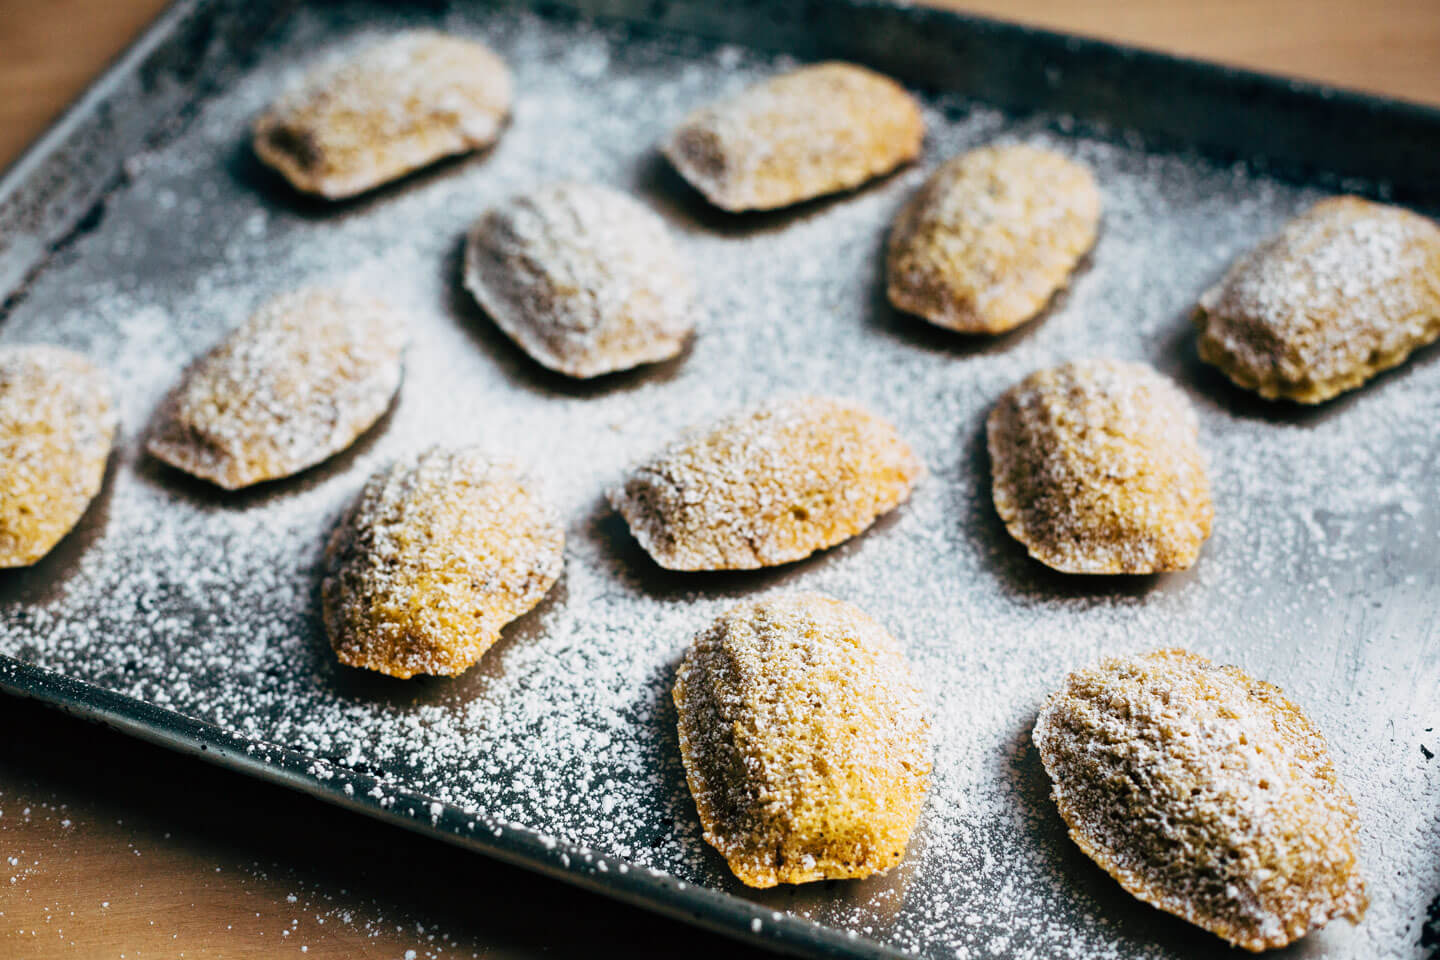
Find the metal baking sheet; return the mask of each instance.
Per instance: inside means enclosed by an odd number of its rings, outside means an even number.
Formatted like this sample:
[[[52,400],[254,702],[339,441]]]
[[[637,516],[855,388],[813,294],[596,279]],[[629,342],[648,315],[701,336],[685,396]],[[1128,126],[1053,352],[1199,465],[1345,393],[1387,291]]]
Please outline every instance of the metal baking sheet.
[[[1103,654],[1181,644],[1282,685],[1323,728],[1361,810],[1371,910],[1358,928],[1338,922],[1285,954],[1312,958],[1434,957],[1440,930],[1440,517],[1440,353],[1433,346],[1361,390],[1316,410],[1264,404],[1197,363],[1188,317],[1192,302],[1235,255],[1326,192],[1349,189],[1437,210],[1440,113],[955,15],[868,3],[595,2],[574,6],[279,4],[216,0],[176,5],[0,183],[0,342],[53,341],[87,352],[112,370],[125,424],[104,490],[78,530],[36,568],[0,574],[0,686],[429,834],[745,938],[808,955],[1048,958],[1230,956],[1228,947],[1128,897],[1067,841],[1028,735],[1037,707],[1068,671]],[[766,590],[805,587],[857,602],[901,638],[926,681],[937,733],[933,790],[906,862],[887,877],[765,891],[742,888],[703,842],[678,764],[668,690],[675,662],[691,636],[729,603]],[[532,462],[567,517],[567,570],[551,595],[462,679],[398,682],[337,667],[316,617],[316,566],[325,534],[373,467],[430,442],[476,441]],[[1177,379],[1199,410],[1216,496],[1217,528],[1194,571],[1144,578],[1065,578],[1029,561],[992,514],[981,422],[998,393],[1032,369],[1090,352],[1148,361]],[[912,502],[845,546],[773,571],[721,575],[670,575],[650,563],[600,496],[628,462],[682,430],[782,388],[850,395],[893,419],[930,467]],[[352,450],[295,479],[227,496],[145,459],[139,443],[159,398],[187,362],[273,292],[337,277],[372,285],[412,313],[414,339],[397,408]],[[515,191],[561,177],[602,181],[629,189],[664,215],[697,265],[705,315],[692,350],[672,363],[581,385],[544,373],[499,335],[458,286],[461,237],[481,210]],[[1000,338],[961,338],[894,313],[883,301],[880,254],[889,219],[932,167],[957,151],[1003,137],[1044,142],[1091,164],[1106,197],[1102,239],[1071,287],[1038,321]],[[247,122],[311,58],[417,23],[484,38],[516,68],[519,96],[514,122],[498,146],[344,205],[299,199],[250,156]],[[856,192],[775,213],[733,218],[710,209],[658,160],[653,144],[686,109],[791,65],[823,56],[846,56],[893,72],[923,94],[930,131],[924,162]]]

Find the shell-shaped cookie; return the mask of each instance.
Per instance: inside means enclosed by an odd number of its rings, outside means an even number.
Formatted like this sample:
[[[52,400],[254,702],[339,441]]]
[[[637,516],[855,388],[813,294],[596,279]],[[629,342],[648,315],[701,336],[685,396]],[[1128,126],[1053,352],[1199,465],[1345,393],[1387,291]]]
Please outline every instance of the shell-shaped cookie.
[[[898,309],[922,316],[936,325],[965,332],[997,333],[1009,330],[1034,316],[1067,281],[1075,266],[1095,242],[1101,207],[1100,192],[1088,168],[1051,151],[1022,144],[979,148],[956,157],[938,169],[896,218],[890,235],[887,267],[889,301]]]
[[[101,488],[118,421],[106,375],[83,357],[63,348],[38,345],[0,347],[0,568],[27,566],[40,560],[75,526]]]
[[[685,437],[630,470],[622,485],[609,493],[610,503],[623,515],[636,539],[662,567],[675,570],[754,569],[793,561],[852,537],[907,499],[924,468],[892,425],[857,405],[824,397],[802,396],[776,399],[721,420],[709,429]]]
[[[153,456],[177,468],[230,490],[295,474],[346,448],[384,414],[399,386],[407,334],[402,316],[385,304],[361,293],[339,290],[310,289],[284,294],[266,303],[213,350],[192,365],[162,407],[146,448]]]
[[[852,605],[813,593],[795,593],[744,603],[728,611],[696,637],[681,664],[673,690],[683,763],[706,840],[724,855],[736,877],[753,887],[865,876],[889,870],[901,861],[922,806],[931,768],[928,724],[923,698],[898,643],[878,623]]]
[[[1104,359],[1087,359],[1036,372],[1005,393],[987,419],[988,446],[992,465],[994,505],[1012,536],[1025,545],[1033,557],[1058,570],[1073,573],[1139,574],[1186,569],[1194,563],[1214,519],[1204,456],[1198,444],[1198,421],[1188,401],[1174,384],[1147,366]]]
[[[924,137],[924,123],[918,103],[896,81],[859,66],[836,61],[801,68],[751,87],[732,98],[701,108],[686,117],[661,148],[678,172],[715,205],[730,211],[776,208],[855,187],[918,157]]]
[[[542,365],[574,377],[591,377],[673,357],[680,352],[693,329],[694,289],[690,268],[678,251],[662,220],[640,203],[617,191],[595,185],[562,183],[511,199],[485,215],[468,235],[464,282],[498,327]]]
[[[1222,370],[1235,383],[1271,399],[1283,398],[1306,404],[1321,403],[1404,361],[1413,350],[1440,338],[1440,226],[1412,212],[1351,196],[1324,199],[1233,265],[1220,283],[1202,296],[1196,315],[1200,358]]]
[[[415,30],[381,41],[342,60],[312,69],[299,88],[283,96],[255,122],[253,145],[257,155],[302,191],[336,199],[352,196],[400,177],[444,157],[486,147],[498,139],[512,102],[512,78],[503,60],[481,43],[427,30]]]
[[[493,459],[476,448],[433,449],[375,472],[328,542],[322,591],[323,617],[332,647],[341,663],[400,677],[461,674],[498,640],[502,627],[538,604],[563,569],[564,528],[533,482],[508,461]]]
[[[1071,675],[1040,711],[1032,736],[1054,786],[1054,798],[1076,844],[1133,895],[1253,952],[1283,946],[1339,916],[1359,921],[1368,903],[1358,868],[1357,812],[1352,799],[1337,779],[1324,738],[1280,689],[1182,650],[1166,650],[1142,656],[1107,659]]]

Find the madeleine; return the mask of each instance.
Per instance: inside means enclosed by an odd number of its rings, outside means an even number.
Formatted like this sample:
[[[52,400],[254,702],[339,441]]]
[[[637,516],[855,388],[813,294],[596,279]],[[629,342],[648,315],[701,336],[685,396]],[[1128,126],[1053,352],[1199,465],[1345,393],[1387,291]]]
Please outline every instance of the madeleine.
[[[1196,315],[1200,358],[1222,370],[1234,383],[1268,398],[1315,404],[1357,387],[1380,372],[1402,363],[1413,351],[1440,338],[1440,226],[1407,210],[1349,196],[1323,200],[1232,266],[1220,283],[1202,296]]]
[[[896,81],[862,67],[839,61],[805,67],[757,84],[730,99],[701,108],[688,115],[661,148],[675,169],[713,204],[731,212],[772,209],[856,187],[915,159],[920,154],[925,130],[919,104]]]
[[[499,639],[501,628],[539,603],[563,570],[564,530],[535,484],[507,460],[492,458],[476,448],[434,448],[375,472],[328,542],[322,588],[323,618],[332,647],[341,663],[406,679],[417,674],[456,675],[465,671]]]
[[[1079,261],[1094,246],[1102,199],[1090,170],[1054,152],[1023,145],[979,148],[952,159],[937,171],[896,218],[890,235],[887,263],[889,300],[896,308],[920,316],[936,325],[964,332],[999,333],[1012,329],[1036,315],[1066,283]]]
[[[609,493],[610,504],[624,517],[637,540],[662,567],[675,570],[753,569],[791,562],[841,542],[868,528],[877,518],[906,500],[924,468],[892,425],[855,404],[823,397],[801,396],[773,400],[724,419],[707,429],[680,439],[656,455],[632,467],[622,484]]]
[[[1274,686],[1182,650],[1165,650],[1147,655],[1107,659],[1071,675],[1040,711],[1032,736],[1054,785],[1054,798],[1076,844],[1138,898],[1250,951],[1282,947],[1338,916],[1358,922],[1367,907],[1363,881],[1358,872],[1358,820],[1354,803],[1336,776],[1325,741],[1303,713]]]
[[[374,188],[446,157],[487,147],[498,139],[512,106],[512,79],[506,64],[483,44],[428,30],[414,30],[383,40],[346,58],[312,69],[299,88],[285,95],[255,121],[252,146],[261,160],[282,174],[296,189],[331,199],[347,198]]]
[[[105,374],[80,355],[54,346],[0,346],[0,568],[28,566],[40,560],[76,525],[101,487],[119,419]]]
[[[148,453],[177,468],[229,490],[294,475],[347,448],[386,413],[399,386],[407,334],[403,316],[382,302],[360,293],[312,288],[275,297],[190,368],[164,402],[147,444]]]
[[[691,271],[659,217],[634,199],[606,187],[564,182],[513,198],[482,216],[467,240],[464,283],[499,328],[541,365],[573,377],[588,378],[678,356],[694,328],[694,284]]]
[[[929,731],[922,696],[898,643],[877,623],[854,606],[814,593],[792,593],[742,604],[729,610],[694,640],[681,665],[673,689],[682,757],[705,837],[724,856],[737,877],[751,887],[862,877],[888,870],[901,861],[922,807],[931,769]]]
[[[1034,373],[1005,393],[986,420],[994,505],[1009,532],[1040,562],[1067,573],[1141,574],[1185,569],[1193,565],[1211,528],[1213,512],[1205,461],[1198,440],[1198,421],[1188,401],[1173,383],[1146,366],[1104,359],[1088,359]]]

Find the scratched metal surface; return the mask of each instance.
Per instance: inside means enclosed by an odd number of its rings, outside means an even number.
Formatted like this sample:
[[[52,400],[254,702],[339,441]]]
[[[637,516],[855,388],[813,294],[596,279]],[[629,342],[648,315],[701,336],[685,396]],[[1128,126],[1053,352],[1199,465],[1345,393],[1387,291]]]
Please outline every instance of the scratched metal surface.
[[[76,533],[35,569],[0,574],[0,685],[415,828],[764,943],[814,955],[1173,957],[1229,955],[1227,948],[1128,898],[1066,840],[1027,734],[1040,700],[1068,671],[1106,653],[1182,644],[1284,686],[1323,728],[1361,809],[1372,912],[1357,929],[1339,923],[1288,951],[1306,957],[1433,956],[1440,874],[1440,590],[1440,360],[1434,347],[1364,389],[1315,411],[1268,405],[1238,392],[1196,361],[1186,313],[1231,258],[1338,183],[1334,169],[1282,181],[1251,164],[1218,162],[1079,110],[1002,110],[940,79],[929,49],[925,162],[855,193],[780,213],[735,218],[712,212],[655,157],[654,142],[687,108],[792,64],[783,29],[734,44],[514,6],[403,10],[340,3],[289,10],[187,4],[5,183],[0,275],[8,285],[0,342],[55,341],[87,352],[112,370],[125,427],[104,491]],[[733,600],[780,587],[824,590],[857,603],[893,629],[926,679],[937,734],[934,787],[907,862],[887,878],[760,892],[741,887],[702,841],[678,766],[667,690],[674,663],[691,635]],[[531,462],[568,520],[567,572],[551,596],[463,679],[392,682],[337,667],[315,616],[316,560],[326,532],[372,468],[427,443],[478,441]],[[1093,351],[1148,361],[1178,380],[1198,409],[1216,487],[1217,529],[1193,572],[1154,578],[1066,579],[1029,561],[992,515],[980,425],[997,393],[1034,368]],[[741,575],[668,575],[649,562],[600,498],[628,463],[678,431],[777,390],[796,388],[847,394],[892,417],[930,467],[914,501],[851,543],[781,570]],[[155,404],[184,364],[271,292],[325,277],[359,278],[411,311],[414,339],[397,408],[353,450],[294,480],[227,497],[146,460],[139,446]],[[487,205],[533,184],[568,176],[621,185],[663,213],[696,263],[705,311],[694,347],[677,362],[579,387],[539,370],[492,328],[457,285],[459,238]],[[892,313],[880,292],[879,252],[892,214],[940,159],[997,137],[1042,140],[1091,164],[1106,196],[1103,237],[1071,289],[1037,322],[998,340],[957,338]],[[332,208],[298,199],[251,158],[246,122],[311,57],[417,22],[483,37],[517,70],[518,114],[498,148]],[[1078,101],[1072,67],[1114,52],[964,21],[919,18],[912,29],[1069,52],[1036,83]],[[724,35],[700,5],[605,5],[609,11]],[[840,18],[885,17],[887,43],[904,41],[895,10],[859,4]],[[1424,183],[1358,179],[1346,187],[1423,197]],[[805,56],[856,50],[839,40],[795,48]],[[1283,89],[1323,116],[1327,98]],[[1406,114],[1414,129],[1440,131],[1434,116]]]

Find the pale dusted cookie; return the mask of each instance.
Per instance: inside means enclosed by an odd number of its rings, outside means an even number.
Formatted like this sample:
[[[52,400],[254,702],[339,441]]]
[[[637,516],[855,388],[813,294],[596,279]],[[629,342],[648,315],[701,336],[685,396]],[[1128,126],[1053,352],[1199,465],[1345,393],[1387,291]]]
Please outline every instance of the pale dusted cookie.
[[[683,763],[706,840],[724,855],[736,877],[751,887],[862,877],[889,870],[901,861],[920,812],[931,771],[929,732],[922,696],[898,642],[876,622],[852,605],[814,593],[791,593],[735,606],[695,638],[680,667],[673,690]]]
[[[1179,649],[1105,660],[1070,676],[1064,688],[1047,699],[1032,736],[1054,785],[1054,798],[1076,844],[1133,895],[1250,951],[1282,947],[1339,916],[1359,922],[1368,904],[1358,868],[1358,823],[1355,803],[1337,779],[1323,736],[1278,688]]]
[[[535,485],[507,461],[494,459],[474,448],[433,449],[375,472],[328,542],[322,591],[323,617],[331,644],[340,662],[406,679],[417,674],[456,675],[465,671],[499,639],[501,628],[537,605],[563,569],[564,528]]]
[[[854,404],[822,397],[802,396],[777,399],[729,417],[706,430],[685,437],[630,470],[622,485],[609,493],[610,503],[623,515],[636,539],[662,567],[675,570],[751,569],[791,562],[850,538],[906,500],[924,468],[892,425]]]
[[[717,206],[730,211],[776,208],[851,188],[915,159],[920,153],[925,130],[919,105],[897,82],[854,64],[831,62],[802,68],[750,87],[733,98],[701,108],[686,117],[661,148],[680,174]]]
[[[898,309],[919,315],[937,325],[965,332],[1001,333],[1033,317],[1067,281],[1075,266],[1095,242],[1101,207],[1100,194],[1090,170],[1054,152],[1025,145],[986,147],[960,155],[939,168],[897,217],[890,234],[887,267],[889,301]]]
[[[1440,338],[1440,226],[1410,211],[1349,196],[1325,199],[1285,226],[1280,233],[1237,261],[1218,285],[1202,295],[1196,317],[1200,358],[1222,370],[1232,381],[1271,399],[1283,398],[1306,404],[1321,403],[1404,361],[1413,350]]]
[[[447,156],[484,148],[497,140],[512,105],[512,78],[504,61],[482,44],[430,30],[414,30],[381,41],[340,61],[317,67],[307,75],[301,87],[283,96],[255,122],[253,144],[256,154],[300,190],[334,199],[349,197],[397,178]]]
[[[229,490],[295,474],[346,448],[384,414],[400,384],[407,333],[402,315],[367,295],[341,290],[310,289],[289,293],[272,299],[191,367],[164,403],[146,447],[153,457]]]
[[[1198,423],[1190,403],[1173,383],[1146,366],[1104,359],[1087,359],[1036,372],[1005,393],[986,421],[995,506],[1011,535],[1025,545],[1033,557],[1058,570],[1073,573],[1137,574],[1185,569],[1192,565],[1210,531],[1213,513],[1204,457],[1198,442]]]
[[[694,288],[690,267],[681,256],[661,219],[639,202],[615,190],[595,185],[560,183],[512,199],[484,215],[471,232],[467,243],[464,282],[481,306],[510,338],[542,365],[574,377],[592,377],[676,356],[693,330]]]
[[[118,421],[106,375],[81,356],[63,348],[38,345],[0,347],[0,568],[27,566],[43,558],[75,526],[101,488]]]

